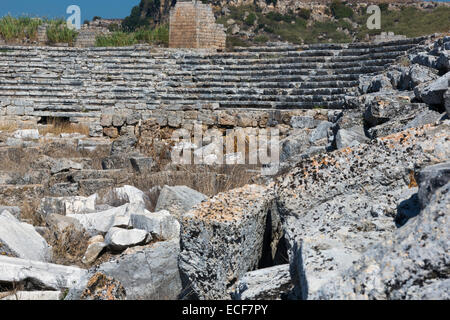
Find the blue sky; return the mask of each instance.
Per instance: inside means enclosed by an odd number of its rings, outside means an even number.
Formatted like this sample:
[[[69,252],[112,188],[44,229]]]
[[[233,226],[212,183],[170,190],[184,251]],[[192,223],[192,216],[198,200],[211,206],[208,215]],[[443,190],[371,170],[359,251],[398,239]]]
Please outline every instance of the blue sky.
[[[23,15],[23,14],[33,16],[43,16],[51,18],[58,17],[69,17],[66,14],[66,10],[69,5],[78,5],[81,9],[81,23],[85,20],[91,20],[95,16],[100,16],[104,18],[123,18],[129,15],[133,6],[139,4],[140,0],[0,0],[0,17],[8,14],[9,13],[14,16]]]
[[[129,14],[133,6],[139,4],[140,0],[0,0],[0,17],[8,14],[9,13],[15,16],[26,14],[26,15],[37,16],[43,16],[51,18],[58,17],[67,17],[66,13],[66,9],[70,4],[78,5],[81,9],[81,21],[90,20],[96,15],[105,18],[123,18]],[[449,2],[450,0],[440,0],[444,2]]]

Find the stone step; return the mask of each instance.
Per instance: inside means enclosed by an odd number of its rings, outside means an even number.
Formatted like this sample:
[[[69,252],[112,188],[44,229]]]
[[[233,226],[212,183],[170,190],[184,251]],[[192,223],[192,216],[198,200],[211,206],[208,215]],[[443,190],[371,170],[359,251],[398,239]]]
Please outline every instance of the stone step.
[[[334,109],[342,109],[346,107],[344,101],[337,100],[335,101],[309,102],[281,102],[269,101],[271,102],[263,101],[219,101],[215,102],[220,109],[257,109],[255,110],[264,109],[276,109],[280,110],[301,109],[311,109],[315,108]],[[197,106],[201,105],[209,106],[209,104],[204,102],[200,103],[196,100],[192,100],[190,101],[184,101],[184,104],[170,103],[170,106],[174,109],[182,109],[190,105],[194,110]]]
[[[202,64],[223,65],[233,65],[240,64],[238,65],[271,64],[307,63],[317,63],[322,62],[335,63],[358,62],[362,63],[377,60],[393,59],[401,55],[405,54],[405,51],[397,51],[399,52],[377,53],[371,53],[355,57],[333,57],[328,59],[312,57],[307,59],[303,57],[289,57],[273,58],[251,59],[206,59],[202,57],[199,57],[191,59],[183,59],[178,61],[177,64],[185,66],[186,65],[198,65]]]
[[[359,81],[332,81],[310,82],[292,82],[294,81],[288,82],[283,81],[277,82],[257,82],[253,83],[243,82],[221,82],[223,81],[215,82],[211,81],[207,82],[198,82],[194,84],[196,88],[263,88],[267,89],[280,88],[278,89],[287,88],[295,88],[299,89],[316,88],[337,88],[346,87],[346,88],[359,86]],[[193,83],[191,82],[169,81],[163,84],[168,88],[173,87],[192,87]]]
[[[240,94],[244,95],[253,94],[263,95],[267,94],[272,95],[325,95],[344,94],[347,90],[344,88],[330,88],[308,89],[276,89],[236,88],[162,88],[158,90],[158,94]]]
[[[167,101],[176,103],[181,100],[181,101],[190,100],[204,100],[213,102],[218,101],[222,101],[229,100],[230,102],[249,101],[263,101],[286,102],[318,102],[329,101],[342,100],[345,96],[345,94],[327,95],[261,95],[240,95],[230,94],[222,95],[218,94],[192,95],[185,95],[167,94],[160,97],[163,103],[167,100]]]
[[[223,82],[247,82],[251,83],[266,82],[286,82],[284,81],[300,82],[304,81],[311,82],[336,81],[350,81],[359,79],[359,74],[349,74],[347,75],[329,75],[309,76],[295,75],[271,76],[261,76],[257,77],[247,76],[221,76],[220,79]],[[170,81],[182,81],[191,80],[194,84],[198,82],[215,81],[219,78],[215,76],[206,75],[199,75],[188,77],[188,79],[185,77],[170,76]]]

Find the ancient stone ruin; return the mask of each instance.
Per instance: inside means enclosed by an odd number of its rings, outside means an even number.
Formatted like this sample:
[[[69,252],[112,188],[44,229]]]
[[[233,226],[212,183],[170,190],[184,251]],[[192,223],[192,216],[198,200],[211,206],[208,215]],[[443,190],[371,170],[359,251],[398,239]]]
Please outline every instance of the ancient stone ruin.
[[[171,49],[145,45],[111,48],[41,47],[0,45],[0,299],[187,299],[450,299],[448,251],[450,191],[450,89],[450,36],[438,35],[382,41],[376,43],[268,44],[222,52],[225,40],[221,35],[208,6],[195,2],[178,2],[171,14]],[[216,150],[221,150],[225,159],[248,159],[255,150],[250,148],[258,130],[276,129],[279,160],[275,163],[240,164],[215,162]],[[175,150],[189,151],[204,161],[175,163],[171,157]],[[231,152],[206,133],[214,130],[220,137],[233,134]],[[174,139],[175,132],[188,132],[188,142]],[[196,127],[204,137],[199,142],[189,138]],[[234,138],[246,141],[243,151],[234,144]],[[265,173],[274,166],[274,173]]]
[[[208,48],[222,50],[225,48],[226,36],[223,26],[215,23],[215,18],[210,4],[204,4],[196,0],[190,1],[177,1],[175,7],[171,9],[170,14],[169,48]]]

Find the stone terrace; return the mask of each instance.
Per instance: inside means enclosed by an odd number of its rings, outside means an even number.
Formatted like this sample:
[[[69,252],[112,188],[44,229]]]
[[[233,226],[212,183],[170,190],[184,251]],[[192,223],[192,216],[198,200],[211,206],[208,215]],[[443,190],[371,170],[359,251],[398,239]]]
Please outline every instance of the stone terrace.
[[[205,50],[187,50],[159,49],[141,45],[132,47],[110,48],[15,47],[9,46],[0,47],[0,114],[4,120],[31,120],[43,117],[64,117],[73,122],[84,122],[97,123],[105,110],[120,110],[144,114],[166,110],[178,111],[214,109],[225,110],[240,110],[244,108],[260,110],[284,110],[322,108],[331,109],[346,109],[345,97],[356,93],[359,75],[380,72],[397,58],[423,42],[427,38],[414,38],[376,44],[360,43],[236,48],[235,52],[217,53]]]

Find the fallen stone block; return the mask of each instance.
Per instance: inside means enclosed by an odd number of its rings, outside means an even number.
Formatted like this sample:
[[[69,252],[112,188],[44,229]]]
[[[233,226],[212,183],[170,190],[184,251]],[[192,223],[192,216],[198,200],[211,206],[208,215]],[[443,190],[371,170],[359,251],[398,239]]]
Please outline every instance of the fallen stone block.
[[[111,250],[116,251],[122,251],[129,247],[146,244],[151,240],[151,237],[147,231],[138,229],[133,229],[129,230],[115,227],[112,227],[108,232],[105,237],[105,243]]]
[[[0,281],[10,283],[17,282],[15,283],[25,282],[38,289],[47,290],[58,290],[71,288],[73,286],[88,272],[86,270],[75,267],[64,266],[37,261],[8,257],[0,256]]]
[[[87,286],[89,281],[95,273],[99,272],[120,282],[125,289],[127,300],[174,300],[178,298],[182,289],[181,279],[178,268],[179,242],[178,240],[167,241],[159,242],[142,247],[137,247],[129,248],[117,258],[90,269],[89,274],[81,279],[74,288],[69,291],[66,300],[79,300]]]
[[[179,264],[186,290],[186,297],[204,299],[229,299],[236,283],[245,273],[258,267],[265,258],[263,251],[264,235],[272,240],[272,230],[266,230],[266,222],[272,204],[273,196],[266,188],[258,185],[247,185],[247,186],[219,194],[211,199],[196,206],[182,217],[181,244],[182,249]]]
[[[190,210],[194,206],[208,198],[203,194],[186,186],[173,186],[173,187],[165,185],[161,191],[155,208],[155,211],[167,210],[173,215],[179,218],[186,212]]]
[[[0,243],[2,248],[13,253],[17,257],[25,259],[29,259],[39,261],[49,261],[51,258],[51,249],[43,237],[36,231],[32,225],[21,222],[10,214],[6,214],[7,210],[0,215]]]
[[[294,297],[291,292],[294,288],[289,269],[289,264],[285,264],[272,267],[260,269],[246,273],[239,281],[234,292],[232,294],[233,300],[283,300]]]

